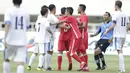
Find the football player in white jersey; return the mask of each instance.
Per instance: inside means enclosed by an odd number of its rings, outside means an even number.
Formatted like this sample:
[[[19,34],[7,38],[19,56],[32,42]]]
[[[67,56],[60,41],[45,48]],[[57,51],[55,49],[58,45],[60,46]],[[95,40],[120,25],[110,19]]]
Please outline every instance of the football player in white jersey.
[[[3,70],[3,73],[10,73],[10,61],[13,56],[14,58],[14,62],[18,63],[17,64],[17,72],[15,73],[24,73],[24,65],[23,67],[26,57],[26,44],[27,46],[26,31],[27,27],[30,23],[30,21],[29,14],[22,8],[20,6],[22,2],[22,0],[13,0],[13,2],[14,6],[5,12],[4,18],[5,30],[4,45],[5,45],[4,54]]]
[[[50,43],[51,47],[49,48],[48,48],[46,56],[46,60],[45,58],[46,62],[45,60],[45,66],[46,70],[52,70],[51,66],[50,68],[51,61],[51,57],[53,53],[53,49],[54,41],[55,37],[56,25],[63,23],[65,21],[59,21],[57,17],[55,16],[56,10],[56,6],[54,4],[50,4],[48,8],[49,8],[50,12],[50,13],[47,18],[48,20],[51,24],[50,28],[53,34],[51,39],[50,37],[51,42],[50,40],[51,45]],[[48,42],[47,41],[47,43],[48,43]]]
[[[116,48],[118,53],[119,59],[119,73],[121,73],[125,72],[124,58],[123,55],[123,46],[125,42],[127,31],[127,26],[130,26],[128,25],[129,23],[129,18],[124,12],[123,13],[121,9],[122,5],[122,2],[118,0],[118,1],[115,2],[115,11],[116,11],[114,15],[112,16],[113,24],[104,34],[104,35],[112,29],[114,28],[114,31],[113,36],[115,43],[114,41],[115,45],[115,50]]]
[[[47,21],[48,9],[47,7],[43,7],[42,9],[41,7],[41,17],[38,18],[36,22],[36,27],[35,25],[36,29],[35,40],[36,45],[35,43],[35,48],[34,52],[31,57],[29,63],[28,67],[26,68],[29,70],[31,70],[31,65],[34,59],[38,54],[39,53],[40,54],[39,59],[39,63],[37,69],[38,70],[40,70],[41,72],[43,64],[44,62],[44,60],[45,56],[44,58],[46,51],[46,47],[49,47],[44,44],[46,42],[44,41],[48,39],[46,38],[50,36],[47,36],[47,33],[48,32],[50,32],[50,33],[48,33],[49,35],[51,33],[50,29],[49,31],[49,28],[50,24],[48,20]]]

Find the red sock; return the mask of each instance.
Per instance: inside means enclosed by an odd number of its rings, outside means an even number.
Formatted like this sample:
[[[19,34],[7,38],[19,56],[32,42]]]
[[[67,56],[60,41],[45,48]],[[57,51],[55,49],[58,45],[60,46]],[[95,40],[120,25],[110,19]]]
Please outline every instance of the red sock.
[[[73,54],[72,57],[77,61],[80,63],[83,61],[75,54]]]
[[[80,59],[85,62],[86,62],[85,57],[83,56],[81,56]]]
[[[72,60],[69,52],[66,53],[69,63],[72,63]]]
[[[88,67],[88,55],[87,53],[84,57],[84,58],[86,62],[86,66]]]
[[[58,56],[58,69],[60,70],[61,69],[62,57],[63,56]]]

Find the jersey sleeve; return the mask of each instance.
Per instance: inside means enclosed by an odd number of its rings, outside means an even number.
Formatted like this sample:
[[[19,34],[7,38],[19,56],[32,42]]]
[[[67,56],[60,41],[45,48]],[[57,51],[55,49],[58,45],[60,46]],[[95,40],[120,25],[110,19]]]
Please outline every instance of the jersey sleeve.
[[[11,17],[9,11],[7,11],[6,13],[5,11],[4,18],[4,24],[11,25]]]
[[[115,25],[116,24],[117,16],[114,14],[112,17],[112,21]]]
[[[100,33],[101,31],[101,23],[96,32],[96,33]]]
[[[30,27],[30,16],[31,15],[27,14],[27,29],[31,28]]]
[[[59,21],[57,17],[56,19],[56,16],[52,15],[49,15],[47,19],[49,22],[53,24],[53,23],[57,23]]]

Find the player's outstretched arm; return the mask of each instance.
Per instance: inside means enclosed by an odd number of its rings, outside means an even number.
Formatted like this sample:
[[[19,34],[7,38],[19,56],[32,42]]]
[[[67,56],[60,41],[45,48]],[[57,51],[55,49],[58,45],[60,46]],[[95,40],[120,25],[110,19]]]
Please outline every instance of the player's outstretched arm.
[[[90,37],[93,37],[98,35],[101,31],[101,26],[99,26],[97,32],[94,34],[90,35]]]
[[[115,23],[114,23],[108,28],[110,29],[106,30],[107,31],[103,34],[105,35],[115,27]]]
[[[51,23],[51,25],[59,25],[65,22],[66,22],[66,20],[62,20],[60,21],[59,21],[55,23]]]

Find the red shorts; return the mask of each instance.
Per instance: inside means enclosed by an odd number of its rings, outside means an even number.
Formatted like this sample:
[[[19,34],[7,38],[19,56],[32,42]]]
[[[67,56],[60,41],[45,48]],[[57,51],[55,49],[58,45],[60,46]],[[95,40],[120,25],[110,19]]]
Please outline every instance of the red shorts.
[[[84,39],[81,39],[79,45],[77,52],[78,53],[86,54],[84,53],[86,53],[86,49],[84,43]]]
[[[72,39],[70,43],[69,51],[71,54],[72,55],[78,51],[80,45],[81,39]]]
[[[58,51],[68,51],[69,49],[70,41],[68,40],[59,40],[58,43]]]

